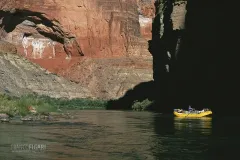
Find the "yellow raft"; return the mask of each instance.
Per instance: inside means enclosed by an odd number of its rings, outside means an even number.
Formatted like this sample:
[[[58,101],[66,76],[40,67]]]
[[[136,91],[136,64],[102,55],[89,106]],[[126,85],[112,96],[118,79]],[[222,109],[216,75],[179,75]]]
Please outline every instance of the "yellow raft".
[[[208,109],[204,109],[200,111],[196,110],[192,111],[187,111],[180,109],[175,109],[174,111],[174,115],[177,117],[188,118],[186,117],[191,118],[198,118],[207,116],[212,114],[212,111]]]

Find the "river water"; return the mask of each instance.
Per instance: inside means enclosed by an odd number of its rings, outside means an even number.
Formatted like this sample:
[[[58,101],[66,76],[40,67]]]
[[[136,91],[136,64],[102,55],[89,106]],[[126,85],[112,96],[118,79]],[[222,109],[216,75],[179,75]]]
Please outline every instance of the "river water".
[[[240,155],[240,131],[238,131],[240,119],[232,117],[221,117],[194,119],[181,119],[171,116],[148,112],[101,111],[71,111],[73,115],[72,119],[67,119],[51,122],[37,122],[18,124],[4,123],[0,123],[0,160],[56,160],[196,160],[219,159],[230,159],[235,156],[238,151]],[[33,147],[37,145],[41,148]]]

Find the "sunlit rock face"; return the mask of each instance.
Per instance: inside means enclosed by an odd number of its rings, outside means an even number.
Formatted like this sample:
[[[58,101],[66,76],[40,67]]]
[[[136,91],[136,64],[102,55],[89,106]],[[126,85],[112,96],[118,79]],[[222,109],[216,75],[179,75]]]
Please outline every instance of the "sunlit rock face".
[[[138,6],[139,17],[139,21],[141,29],[141,33],[144,38],[148,40],[150,40],[152,36],[152,21],[155,15],[155,9],[154,4],[155,0],[137,0]]]
[[[173,9],[171,15],[171,16],[173,23],[173,30],[181,30],[185,28],[185,18],[187,10],[186,8],[187,4],[187,1],[181,0],[183,1],[177,1],[173,3]]]
[[[145,81],[152,80],[152,57],[148,50],[148,44],[146,39],[142,37],[139,19],[137,0],[42,0],[0,0],[0,39],[11,43],[15,45],[19,54],[38,64],[49,71],[57,74],[77,83],[87,85],[96,97],[115,98],[123,95],[129,89],[137,84]],[[118,86],[112,89],[109,84],[112,86]],[[120,75],[121,70],[123,74]],[[109,59],[106,61],[102,60]]]
[[[154,4],[154,3],[158,1],[155,0],[137,0],[138,5],[139,19],[140,27],[142,36],[146,39],[149,40],[152,38],[152,26],[153,20],[156,15],[155,14],[156,10]],[[186,10],[187,1],[183,0],[173,0],[170,2],[170,1],[168,2],[174,4],[173,5],[173,9],[171,14],[171,18],[173,23],[173,29],[176,30],[180,30],[184,29],[185,24],[185,20]]]
[[[36,93],[40,95],[45,95],[56,98],[70,98],[68,99],[77,98],[82,98],[93,97],[88,88],[80,84],[76,84],[54,74],[49,73],[48,71],[44,69],[39,66],[32,63],[28,60],[17,54],[17,50],[15,46],[7,42],[0,41],[0,75],[1,73],[0,80],[0,94],[7,94],[11,96],[19,96]]]
[[[36,1],[20,0],[12,1],[4,0],[0,2],[1,14],[1,37],[8,41],[18,45],[19,52],[26,55],[28,50],[34,50],[33,54],[27,56],[31,58],[36,58],[35,53],[36,51],[39,57],[46,57],[50,58],[55,56],[55,52],[59,53],[66,52],[68,56],[76,56],[84,54],[85,56],[98,57],[119,57],[135,55],[136,56],[141,56],[141,52],[138,47],[141,46],[141,39],[139,21],[138,8],[135,0],[122,1],[115,0],[111,1],[101,0],[95,0],[91,1],[87,0],[71,0],[67,1],[57,0],[40,0]]]

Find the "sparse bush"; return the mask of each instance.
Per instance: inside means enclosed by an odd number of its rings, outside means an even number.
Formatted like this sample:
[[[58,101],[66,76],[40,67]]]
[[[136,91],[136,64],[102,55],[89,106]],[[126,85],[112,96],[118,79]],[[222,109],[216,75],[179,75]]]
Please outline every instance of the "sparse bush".
[[[137,100],[133,102],[132,109],[136,111],[142,111],[149,110],[149,109],[153,103],[154,102],[147,99],[144,100],[140,102]]]
[[[74,99],[70,100],[66,99],[62,99],[52,98],[47,96],[31,95],[27,95],[20,97],[12,97],[5,95],[0,95],[0,113],[6,113],[11,116],[18,115],[25,115],[29,113],[28,107],[33,106],[31,107],[37,108],[36,109],[38,113],[49,112],[53,112],[58,110],[59,109],[65,110],[74,109],[106,109],[107,101],[100,100],[86,99]]]

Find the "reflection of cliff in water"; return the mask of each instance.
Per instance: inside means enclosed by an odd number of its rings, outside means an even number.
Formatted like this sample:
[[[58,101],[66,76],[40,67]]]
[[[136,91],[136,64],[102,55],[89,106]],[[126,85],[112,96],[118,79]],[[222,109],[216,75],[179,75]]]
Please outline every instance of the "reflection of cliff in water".
[[[155,157],[158,157],[158,159],[170,159],[185,160],[202,159],[206,160],[213,157],[209,157],[209,149],[211,146],[209,139],[210,135],[212,135],[212,119],[210,118],[196,119],[178,118],[171,116],[159,115],[154,116],[154,125],[156,136],[158,137],[155,141],[153,145],[152,151]]]

